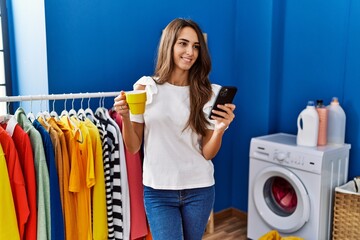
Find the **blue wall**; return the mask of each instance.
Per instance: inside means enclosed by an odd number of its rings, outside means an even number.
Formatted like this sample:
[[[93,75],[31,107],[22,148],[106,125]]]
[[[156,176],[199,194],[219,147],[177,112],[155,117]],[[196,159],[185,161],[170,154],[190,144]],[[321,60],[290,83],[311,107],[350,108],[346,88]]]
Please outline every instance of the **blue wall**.
[[[291,1],[278,0],[268,1],[254,0],[250,1],[240,0],[219,1],[207,0],[174,2],[162,0],[153,1],[85,0],[47,0],[45,5],[47,40],[49,93],[67,93],[129,90],[137,79],[144,75],[151,75],[153,71],[155,54],[161,31],[169,21],[176,17],[188,17],[196,20],[208,35],[208,43],[213,62],[213,69],[210,77],[213,82],[225,85],[237,85],[239,90],[235,100],[237,117],[224,137],[222,149],[214,160],[217,196],[215,206],[215,212],[232,206],[247,212],[248,171],[249,163],[249,144],[252,137],[277,132],[286,132],[296,134],[296,119],[299,113],[306,105],[307,101],[321,98],[328,104],[333,96],[337,96],[347,115],[346,141],[352,144],[350,163],[349,178],[359,175],[359,123],[360,99],[359,88],[360,82],[360,1],[313,0]],[[112,99],[108,99],[107,106],[112,106]],[[57,110],[62,111],[62,104]]]
[[[57,1],[51,0],[45,2],[45,7],[47,34],[49,93],[92,92],[129,90],[137,79],[144,75],[149,75],[153,74],[155,56],[162,29],[175,17],[191,18],[199,23],[203,30],[208,36],[208,43],[213,62],[212,81],[224,85],[237,85],[239,80],[235,78],[234,66],[235,26],[235,16],[236,12],[233,1],[218,2],[205,0],[199,1],[186,1],[174,3],[170,1],[128,1],[110,0],[106,1],[94,0],[79,0],[75,1],[69,0]],[[233,160],[231,139],[235,136],[230,130],[224,141],[223,149],[215,161],[217,183],[217,196],[215,209],[220,210],[232,206],[232,175],[228,173],[231,171]],[[64,104],[57,100],[57,110],[61,111]],[[114,99],[107,99],[107,106],[111,107]],[[96,99],[91,102],[91,106],[97,105]],[[70,107],[69,100],[66,107]],[[246,182],[246,175],[242,177]],[[80,100],[74,103],[79,104]]]
[[[242,118],[237,122],[239,126],[237,135],[239,140],[238,149],[234,150],[233,187],[232,205],[240,209],[247,209],[247,204],[244,195],[247,190],[247,183],[242,176],[247,175],[249,142],[252,136],[278,132],[297,133],[296,122],[298,114],[305,107],[308,100],[322,99],[328,104],[333,96],[337,96],[347,115],[346,141],[352,145],[350,153],[349,179],[359,175],[360,164],[359,159],[359,116],[360,107],[359,103],[360,75],[360,1],[331,1],[317,0],[289,1],[275,0],[270,2],[256,1],[240,1],[237,6],[236,31],[237,36],[235,69],[237,69],[236,75],[240,82],[240,100],[243,104],[237,108],[238,115]]]

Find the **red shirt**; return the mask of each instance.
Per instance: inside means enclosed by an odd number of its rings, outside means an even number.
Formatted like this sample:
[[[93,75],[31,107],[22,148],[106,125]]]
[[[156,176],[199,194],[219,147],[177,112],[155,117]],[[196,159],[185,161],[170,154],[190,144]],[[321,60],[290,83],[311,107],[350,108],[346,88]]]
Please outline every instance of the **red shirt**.
[[[23,239],[24,234],[25,224],[27,223],[30,212],[27,197],[24,178],[20,163],[18,154],[13,140],[9,134],[0,126],[0,144],[2,145],[6,160],[11,188],[13,196],[14,204],[19,228],[20,238]]]
[[[29,240],[37,240],[37,224],[36,191],[36,179],[34,163],[33,154],[31,143],[28,135],[17,123],[14,127],[14,129],[8,129],[12,127],[6,124],[2,124],[2,127],[9,133],[13,133],[12,138],[15,144],[18,154],[25,182],[27,197],[30,213],[28,220],[25,226],[24,235],[24,239]]]

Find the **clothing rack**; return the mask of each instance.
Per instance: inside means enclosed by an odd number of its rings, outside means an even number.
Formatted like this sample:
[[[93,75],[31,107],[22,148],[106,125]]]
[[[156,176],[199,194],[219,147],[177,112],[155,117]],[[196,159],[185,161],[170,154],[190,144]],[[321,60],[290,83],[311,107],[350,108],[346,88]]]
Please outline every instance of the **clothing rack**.
[[[38,95],[34,95],[14,96],[10,96],[0,97],[0,102],[20,102],[24,101],[55,100],[76,99],[90,98],[94,98],[113,97],[117,96],[121,93],[119,92],[98,92],[94,93],[78,93],[58,94]]]

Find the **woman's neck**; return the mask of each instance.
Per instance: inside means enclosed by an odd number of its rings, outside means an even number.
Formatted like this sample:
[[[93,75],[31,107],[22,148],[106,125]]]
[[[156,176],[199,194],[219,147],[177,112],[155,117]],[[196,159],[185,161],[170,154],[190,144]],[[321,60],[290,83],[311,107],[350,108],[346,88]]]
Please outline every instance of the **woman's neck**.
[[[180,86],[187,86],[189,85],[188,76],[189,71],[173,71],[170,78],[168,82],[173,85]]]

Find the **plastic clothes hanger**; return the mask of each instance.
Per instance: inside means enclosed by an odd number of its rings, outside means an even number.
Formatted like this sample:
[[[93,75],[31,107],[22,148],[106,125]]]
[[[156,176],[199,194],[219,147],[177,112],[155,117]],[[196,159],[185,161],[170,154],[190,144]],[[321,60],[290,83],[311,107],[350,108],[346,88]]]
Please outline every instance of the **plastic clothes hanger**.
[[[0,118],[0,123],[8,123],[8,121],[14,116],[10,114],[10,102],[8,102],[7,105],[7,113],[5,115],[1,115]]]
[[[44,124],[48,127],[50,127],[49,123],[47,121],[46,116],[49,116],[50,117],[49,113],[47,112],[49,111],[44,110],[46,111],[42,111],[42,99],[40,102],[40,111],[37,113],[36,118],[37,119],[41,118],[42,121],[40,122],[44,122]]]
[[[35,119],[35,117],[32,111],[32,99],[30,102],[30,111],[27,115],[27,117],[32,123]]]
[[[52,111],[50,113],[50,117],[53,117],[57,120],[59,120],[59,117],[56,111],[55,110],[55,99],[53,100]]]
[[[69,116],[69,112],[66,110],[66,106],[67,100],[66,97],[64,103],[64,108],[60,115],[60,118],[64,116]]]
[[[70,110],[68,115],[70,116],[68,117],[73,117],[77,119],[78,121],[77,113],[75,109],[74,108],[74,100],[76,99],[73,99],[72,102],[72,108]]]
[[[18,124],[16,119],[15,116],[10,114],[10,102],[8,102],[7,105],[7,114],[3,116],[0,116],[0,123],[6,123],[7,125],[5,130],[11,135],[9,136],[13,136],[16,125]],[[21,106],[21,101],[20,103],[20,108]]]
[[[85,109],[84,111],[83,107],[83,102],[84,98],[82,98],[80,106],[80,108],[77,113],[77,116],[79,120],[84,121],[86,117]]]
[[[67,99],[65,98],[64,106],[64,110],[61,112],[60,117],[61,120],[59,121],[65,121],[61,119],[66,118],[65,122],[66,120],[68,123],[72,128],[74,132],[79,132],[80,136],[80,140],[76,140],[81,143],[83,142],[83,138],[81,130],[78,128],[76,123],[70,118],[70,114],[69,113],[66,109],[66,105]]]
[[[100,97],[99,102],[99,107],[96,109],[95,114],[96,116],[100,116],[105,119],[107,119],[107,117],[105,113],[105,111],[102,104],[102,97]]]
[[[45,109],[42,113],[46,120],[47,119],[51,117],[49,112],[49,108],[47,103],[49,102],[47,101],[45,101]]]
[[[89,98],[88,101],[88,106],[85,110],[85,116],[91,120],[93,121],[93,119],[95,119],[94,113],[93,112],[90,106],[90,102],[91,98]]]

